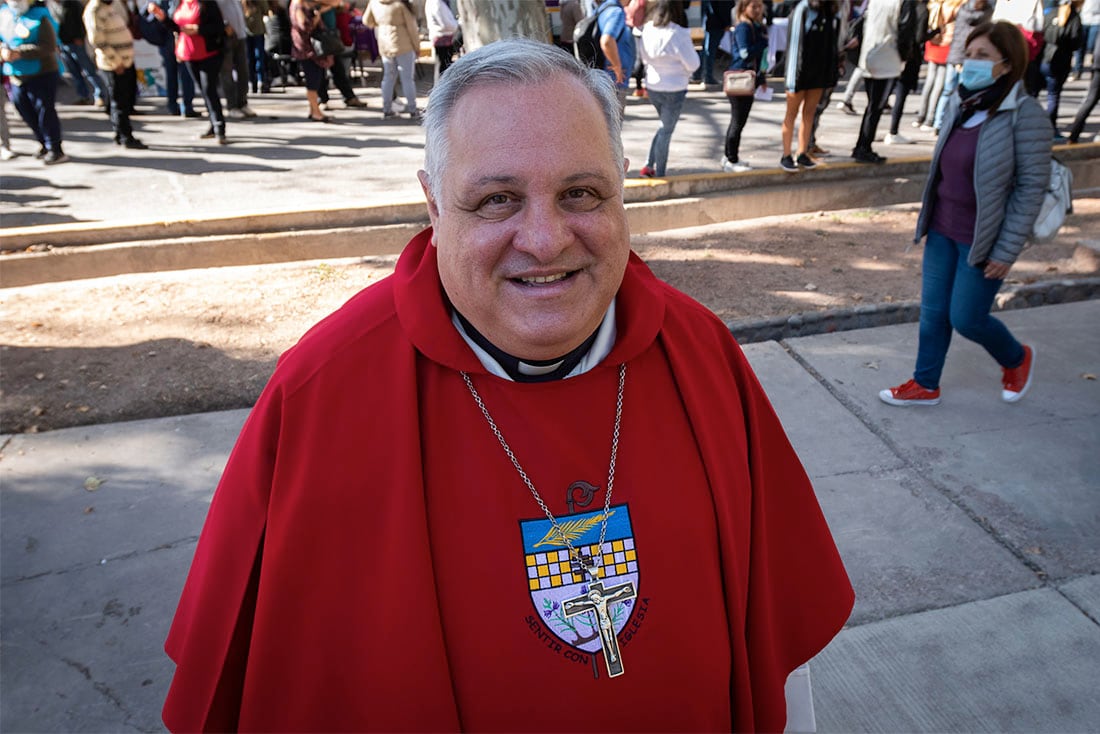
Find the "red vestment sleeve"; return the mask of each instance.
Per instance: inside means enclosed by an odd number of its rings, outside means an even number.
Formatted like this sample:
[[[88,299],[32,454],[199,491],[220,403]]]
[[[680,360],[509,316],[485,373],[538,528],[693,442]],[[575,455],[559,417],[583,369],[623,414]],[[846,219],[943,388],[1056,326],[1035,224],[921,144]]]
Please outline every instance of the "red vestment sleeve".
[[[249,416],[233,450],[211,506],[165,647],[177,668],[162,714],[165,725],[172,731],[230,731],[236,729],[257,592],[260,559],[279,429],[280,399],[278,390],[266,391]]]
[[[668,309],[662,338],[688,411],[710,481],[717,514],[733,662],[731,697],[735,731],[783,731],[786,722],[785,681],[789,673],[823,649],[848,620],[855,595],[808,478],[760,384],[724,324],[700,307]],[[688,300],[669,288],[669,300]]]
[[[307,334],[284,356],[244,426],[216,492],[165,648],[178,666],[162,715],[172,731],[451,731],[459,728],[437,599],[424,497],[416,374],[417,354],[394,313],[392,279],[364,290]]]

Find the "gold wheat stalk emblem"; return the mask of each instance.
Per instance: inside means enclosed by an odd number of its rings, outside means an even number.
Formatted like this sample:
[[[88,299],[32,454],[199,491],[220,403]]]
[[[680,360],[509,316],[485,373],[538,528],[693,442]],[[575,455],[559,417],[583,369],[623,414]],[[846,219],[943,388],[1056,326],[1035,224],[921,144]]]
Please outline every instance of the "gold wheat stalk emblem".
[[[601,513],[588,518],[583,518],[559,523],[560,533],[558,528],[551,527],[544,537],[532,547],[549,546],[566,547],[567,542],[576,541],[595,525],[603,520],[605,515]],[[616,510],[611,510],[605,514],[608,518],[614,514]]]

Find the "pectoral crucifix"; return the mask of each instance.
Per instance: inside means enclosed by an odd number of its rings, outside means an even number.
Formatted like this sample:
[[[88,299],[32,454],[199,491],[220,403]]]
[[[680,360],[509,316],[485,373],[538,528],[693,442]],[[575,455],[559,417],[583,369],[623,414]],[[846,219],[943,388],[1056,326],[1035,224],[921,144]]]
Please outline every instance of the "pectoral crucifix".
[[[623,674],[624,670],[620,654],[620,650],[609,609],[609,604],[635,598],[637,594],[633,583],[629,582],[606,589],[599,578],[597,566],[586,569],[591,579],[588,592],[583,595],[563,601],[562,610],[567,618],[590,612],[595,613],[600,641],[609,677],[615,677]]]

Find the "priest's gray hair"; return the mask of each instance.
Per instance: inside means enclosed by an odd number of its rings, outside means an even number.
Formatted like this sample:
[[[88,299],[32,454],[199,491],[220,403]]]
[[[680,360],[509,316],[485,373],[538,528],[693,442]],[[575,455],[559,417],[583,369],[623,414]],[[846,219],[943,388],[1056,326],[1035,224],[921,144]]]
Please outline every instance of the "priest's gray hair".
[[[622,125],[622,111],[613,81],[609,73],[587,67],[558,46],[523,38],[512,38],[491,43],[461,57],[449,67],[431,92],[423,120],[425,132],[425,168],[432,197],[440,202],[442,173],[447,163],[449,139],[453,111],[462,95],[476,87],[494,84],[517,86],[524,85],[538,85],[554,75],[563,75],[577,79],[593,96],[601,108],[606,122],[613,155],[620,171],[623,167],[624,155],[621,135]],[[571,105],[573,100],[546,98],[543,103],[547,105]]]

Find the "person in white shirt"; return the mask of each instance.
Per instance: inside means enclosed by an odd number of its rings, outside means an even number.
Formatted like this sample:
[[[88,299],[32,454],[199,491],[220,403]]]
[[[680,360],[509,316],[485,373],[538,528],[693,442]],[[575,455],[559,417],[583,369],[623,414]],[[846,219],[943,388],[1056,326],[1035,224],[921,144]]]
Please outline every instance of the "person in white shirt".
[[[646,85],[649,100],[656,108],[660,121],[660,126],[653,137],[646,163],[639,174],[643,177],[664,177],[666,170],[670,140],[681,113],[691,75],[701,64],[692,41],[682,3],[669,0],[657,0],[649,22],[643,27],[639,49],[642,61],[646,64]]]
[[[453,12],[450,4],[453,0],[427,0],[425,7],[425,14],[429,37],[438,60],[440,75],[444,72],[451,63],[454,55],[456,36],[459,31],[459,24]]]

